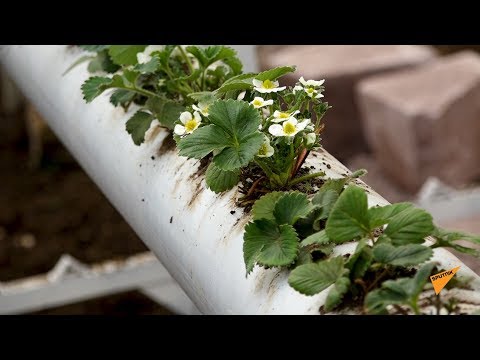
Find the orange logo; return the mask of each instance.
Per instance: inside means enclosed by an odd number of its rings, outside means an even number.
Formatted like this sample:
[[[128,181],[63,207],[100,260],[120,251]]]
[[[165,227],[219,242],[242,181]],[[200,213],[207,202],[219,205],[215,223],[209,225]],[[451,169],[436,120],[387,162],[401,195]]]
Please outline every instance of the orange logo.
[[[430,276],[430,279],[433,285],[436,294],[438,295],[440,292],[445,286],[453,277],[458,270],[459,270],[460,266],[459,266],[450,270],[444,271],[434,275]]]

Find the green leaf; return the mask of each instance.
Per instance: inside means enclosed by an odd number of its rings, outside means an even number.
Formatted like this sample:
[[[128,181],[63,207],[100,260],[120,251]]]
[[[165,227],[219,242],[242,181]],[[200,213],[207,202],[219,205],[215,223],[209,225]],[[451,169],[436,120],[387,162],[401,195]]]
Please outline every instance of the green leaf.
[[[252,161],[254,157],[258,152],[264,141],[264,135],[258,131],[242,138],[238,143],[233,141],[213,159],[217,166],[225,170],[231,170],[238,169],[247,165]]]
[[[339,196],[338,193],[333,190],[329,190],[320,192],[314,196],[312,200],[312,204],[316,206],[316,208],[320,210],[317,215],[316,220],[322,220],[328,218],[328,217],[333,206],[338,199]]]
[[[306,195],[297,191],[286,193],[281,197],[279,198],[275,206],[274,211],[274,216],[276,220],[277,224],[287,224],[294,225],[299,218],[302,218],[308,215],[312,209],[312,206]]]
[[[232,72],[234,75],[239,74],[242,72],[243,66],[242,62],[236,57],[229,57],[231,58],[224,59],[224,63],[228,65],[231,68]]]
[[[404,304],[408,302],[409,296],[405,289],[406,285],[405,284],[410,279],[404,278],[401,279],[391,280],[384,282],[382,288],[374,290],[368,293],[365,298],[365,306],[367,309],[368,313],[375,314],[388,314],[387,309],[386,309],[388,305],[400,305]],[[390,286],[392,287],[383,287],[390,282],[396,282]]]
[[[229,171],[225,171],[220,169],[212,162],[208,167],[206,173],[206,183],[209,188],[214,192],[219,193],[230,189],[239,182],[239,176],[240,172],[239,170]]]
[[[305,246],[313,244],[326,244],[330,242],[330,240],[326,234],[326,230],[322,230],[311,235],[306,238],[301,242],[301,246]]]
[[[333,206],[338,199],[339,195],[336,191],[330,189],[325,191],[320,191],[312,198],[312,203],[315,207],[315,215],[313,225],[314,230],[320,230],[320,221],[327,219]]]
[[[134,92],[127,90],[121,89],[119,89],[114,91],[110,97],[110,102],[115,106],[126,103],[132,101],[136,94]]]
[[[221,150],[228,146],[226,139],[230,136],[226,132],[219,127],[212,124],[198,128],[191,134],[179,140],[177,145],[179,149],[179,155],[197,159],[201,159],[210,153],[215,150]]]
[[[278,67],[265,71],[262,72],[255,76],[255,78],[262,81],[269,80],[275,80],[282,76],[295,71],[297,67],[293,66],[281,66],[283,67]]]
[[[96,56],[89,64],[87,69],[90,73],[101,72],[114,73],[120,68],[119,65],[113,63],[109,55],[107,50],[103,50],[98,52]]]
[[[350,278],[353,280],[363,277],[367,271],[371,264],[373,260],[372,250],[367,244],[366,239],[361,239],[358,244],[356,248],[355,252],[348,260],[345,266],[347,268],[350,270]]]
[[[160,61],[158,57],[157,56],[153,56],[151,60],[146,63],[140,64],[135,65],[134,70],[139,72],[140,73],[145,74],[149,74],[154,73],[159,70],[160,65]]]
[[[436,264],[432,262],[424,265],[419,269],[412,280],[409,285],[408,291],[411,297],[418,297],[422,291],[426,283],[429,278],[432,271]]]
[[[434,263],[428,263],[418,270],[414,278],[401,278],[394,280],[389,280],[382,283],[382,287],[368,293],[365,299],[365,305],[369,313],[378,314],[383,314],[387,313],[387,306],[396,304],[401,305],[407,305],[413,308],[418,300],[418,297],[422,291],[435,265]]]
[[[433,255],[432,249],[418,244],[409,244],[397,247],[387,244],[379,244],[373,248],[373,255],[376,261],[386,264],[390,264],[396,266],[410,266],[417,265],[426,261]]]
[[[350,285],[350,279],[347,277],[341,277],[335,282],[334,287],[330,290],[325,302],[325,311],[329,311],[333,310],[336,306],[340,304],[342,300],[344,295],[348,292]]]
[[[173,129],[176,121],[179,119],[180,115],[185,109],[185,107],[175,101],[161,97],[149,97],[145,105],[155,116],[162,125],[170,129]]]
[[[87,103],[92,101],[102,93],[106,90],[111,83],[112,79],[108,77],[102,77],[94,76],[96,77],[91,77],[83,83],[81,87],[83,94],[84,99]]]
[[[431,215],[422,209],[414,208],[407,208],[391,218],[387,227],[384,232],[384,235],[391,239],[393,245],[402,245],[416,243],[423,243],[425,237],[429,235],[433,232],[434,228]]]
[[[137,53],[145,51],[146,45],[111,45],[108,50],[110,56],[113,62],[119,65],[137,65]]]
[[[131,136],[135,144],[139,145],[144,142],[145,133],[149,128],[152,122],[155,118],[153,115],[139,110],[127,121],[126,126],[126,130]]]
[[[432,235],[437,238],[439,238],[449,243],[453,242],[454,241],[463,240],[478,244],[480,244],[480,236],[475,235],[464,232],[456,231],[452,231],[437,227],[436,227]]]
[[[480,251],[476,249],[460,245],[455,242],[461,240],[470,242],[476,244],[480,244],[480,237],[470,234],[464,232],[456,231],[451,231],[436,227],[432,235],[436,238],[437,241],[434,247],[449,247],[454,249],[460,252],[468,254],[476,257],[480,257]]]
[[[344,177],[346,178],[334,179],[329,179],[320,187],[319,192],[319,193],[326,192],[330,190],[332,190],[339,194],[343,191],[344,186],[348,183],[348,178]]]
[[[196,57],[199,62],[203,67],[207,67],[205,66],[208,62],[208,58],[205,53],[204,49],[201,48],[193,45],[191,46],[186,47],[186,51]]]
[[[330,215],[326,223],[326,232],[331,241],[338,243],[343,243],[368,234],[370,230],[367,212],[368,207],[367,196],[364,190],[356,186],[348,186],[342,193],[331,210]]]
[[[260,116],[258,112],[246,102],[233,100],[218,100],[210,106],[208,118],[211,124],[198,129],[187,137],[181,139],[178,144],[180,155],[200,159],[216,149],[219,152],[212,159],[220,169],[228,171],[238,169],[248,164],[258,152],[264,140],[264,135],[257,130],[260,123]]]
[[[275,218],[273,214],[274,209],[277,202],[279,198],[283,196],[286,193],[273,191],[267,194],[256,200],[252,208],[253,220],[264,219],[275,221]]]
[[[94,52],[98,52],[108,48],[111,46],[109,45],[77,45],[81,48],[86,51]]]
[[[314,295],[322,291],[334,283],[349,272],[344,267],[343,257],[339,256],[328,260],[324,260],[317,263],[308,264],[299,266],[292,270],[288,279],[289,284],[297,291],[305,295]]]
[[[389,222],[390,219],[401,212],[407,209],[413,208],[413,204],[404,202],[406,203],[400,203],[388,205],[381,207],[373,207],[368,210],[368,215],[370,219],[370,227],[375,228],[383,225]]]
[[[270,267],[291,265],[295,260],[298,253],[299,243],[297,235],[293,227],[285,224],[279,226],[273,221],[264,219],[260,219],[248,224],[245,228],[243,249],[244,253],[244,259],[246,266],[247,274],[251,271],[256,263]]]

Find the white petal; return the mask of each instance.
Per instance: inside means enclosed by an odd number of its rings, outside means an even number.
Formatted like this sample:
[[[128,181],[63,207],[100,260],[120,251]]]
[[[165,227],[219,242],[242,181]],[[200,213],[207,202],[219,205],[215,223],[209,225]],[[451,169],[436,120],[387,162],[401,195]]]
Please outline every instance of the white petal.
[[[287,119],[279,118],[274,118],[270,120],[271,122],[276,123],[280,123],[285,121]]]
[[[163,51],[165,46],[163,45],[148,45],[144,51],[145,53],[150,55],[152,52],[157,51]]]
[[[310,122],[310,119],[306,119],[296,125],[296,129],[299,131],[303,130]]]
[[[320,86],[324,84],[325,83],[325,79],[321,79],[323,80],[317,81],[317,86]]]
[[[288,123],[293,124],[291,125],[296,126],[298,122],[296,118],[292,117],[290,117],[288,121]]]
[[[261,87],[263,86],[263,82],[259,80],[255,79],[254,78],[252,82],[255,87]]]
[[[290,114],[290,116],[294,116],[299,113],[301,112],[298,110],[294,111],[294,112]]]
[[[255,87],[254,90],[260,93],[269,93],[271,92],[270,90],[272,89],[268,89],[260,88]]]
[[[274,153],[274,148],[272,146],[268,145],[267,149],[268,149],[266,154],[265,157],[269,157],[273,155]]]
[[[261,123],[258,127],[258,130],[262,130],[262,124]]]
[[[200,123],[202,119],[199,112],[197,111],[194,112],[194,117],[196,121],[196,122]]]
[[[192,105],[192,108],[197,111],[201,111],[201,110],[198,106],[194,105]]]
[[[269,92],[277,92],[282,91],[286,89],[286,86],[282,86],[284,87],[279,87],[271,89],[270,89],[271,91]]]
[[[246,94],[246,91],[241,92],[237,97],[237,100],[243,100]]]
[[[279,82],[277,81],[272,81],[272,83],[276,89],[279,85]]]
[[[143,52],[139,53],[137,53],[137,61],[139,64],[143,64],[149,62],[151,60],[151,56],[148,55]]]
[[[184,124],[188,121],[192,119],[193,118],[191,113],[187,111],[186,112],[182,112],[180,116],[180,121]]]
[[[283,127],[279,124],[274,124],[270,126],[268,130],[269,130],[270,134],[271,134],[274,136],[285,136],[285,134],[283,130]]]
[[[185,133],[185,127],[179,124],[178,124],[176,125],[175,125],[174,129],[174,133],[180,136],[184,135]]]
[[[274,118],[279,118],[282,113],[283,112],[281,112],[277,110],[275,110],[274,115],[273,113]]]
[[[303,75],[299,80],[302,85],[306,86],[307,84],[307,83],[304,78]]]
[[[264,106],[268,106],[273,104],[273,99],[269,99],[271,100],[268,100],[264,102]]]
[[[316,134],[314,133],[310,133],[306,135],[306,141],[307,145],[313,145],[315,143],[316,139]]]
[[[321,98],[325,96],[323,94],[319,94],[316,96],[314,97],[318,99],[319,98]]]

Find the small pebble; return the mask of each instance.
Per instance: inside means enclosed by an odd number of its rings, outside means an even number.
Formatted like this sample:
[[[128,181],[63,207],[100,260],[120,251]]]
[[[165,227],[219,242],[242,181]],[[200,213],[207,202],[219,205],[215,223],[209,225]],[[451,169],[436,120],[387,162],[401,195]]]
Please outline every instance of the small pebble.
[[[171,224],[173,221],[173,216],[171,216],[170,221]]]
[[[230,215],[231,213],[232,215],[236,213],[236,212],[237,211],[234,210],[230,211]]]

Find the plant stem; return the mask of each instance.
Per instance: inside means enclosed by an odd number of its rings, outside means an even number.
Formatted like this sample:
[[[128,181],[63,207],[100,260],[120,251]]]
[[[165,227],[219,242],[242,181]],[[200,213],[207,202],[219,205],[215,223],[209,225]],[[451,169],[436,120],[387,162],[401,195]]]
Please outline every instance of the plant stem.
[[[326,174],[323,172],[315,172],[317,173],[308,174],[292,180],[289,184],[291,186],[295,185],[301,182],[309,180],[320,176],[324,176]]]
[[[140,88],[134,87],[130,88],[130,87],[123,88],[131,91],[136,92],[142,95],[149,97],[158,97],[158,95],[150,91]]]
[[[194,72],[192,64],[190,60],[184,50],[182,46],[181,45],[177,45],[177,48],[178,46],[180,53],[181,51],[182,56],[187,64],[187,65],[189,69],[190,74],[192,74]]]

